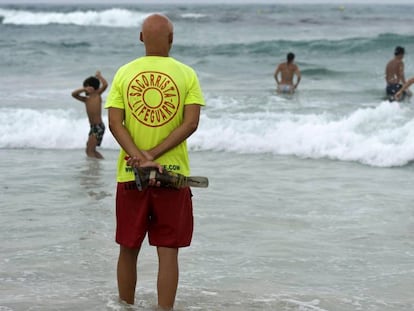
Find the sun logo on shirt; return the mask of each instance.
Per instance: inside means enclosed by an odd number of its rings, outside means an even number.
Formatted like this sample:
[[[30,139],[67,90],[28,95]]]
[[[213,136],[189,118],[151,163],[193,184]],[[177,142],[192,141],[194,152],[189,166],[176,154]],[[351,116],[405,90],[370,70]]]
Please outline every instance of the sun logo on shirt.
[[[128,87],[128,104],[134,117],[143,124],[152,127],[159,127],[169,122],[176,114],[178,110],[180,102],[180,98],[178,88],[172,79],[165,73],[148,71],[140,73],[132,79]]]

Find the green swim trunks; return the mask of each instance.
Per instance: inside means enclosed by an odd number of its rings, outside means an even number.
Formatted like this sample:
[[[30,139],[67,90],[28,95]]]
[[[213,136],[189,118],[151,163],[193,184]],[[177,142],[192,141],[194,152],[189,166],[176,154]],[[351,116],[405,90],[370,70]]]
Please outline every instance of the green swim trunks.
[[[102,141],[105,130],[105,126],[104,123],[99,123],[101,124],[95,124],[90,126],[90,129],[89,136],[94,135],[97,139],[97,146],[100,146]]]

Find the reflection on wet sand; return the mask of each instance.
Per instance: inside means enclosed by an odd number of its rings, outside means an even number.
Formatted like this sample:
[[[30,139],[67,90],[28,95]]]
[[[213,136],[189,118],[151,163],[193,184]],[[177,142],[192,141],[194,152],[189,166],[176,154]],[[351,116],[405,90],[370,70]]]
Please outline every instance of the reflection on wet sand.
[[[96,200],[101,200],[107,197],[113,194],[103,190],[99,190],[105,188],[105,183],[104,179],[102,175],[102,161],[95,159],[87,158],[85,164],[84,168],[80,170],[80,185],[87,190],[88,195]]]

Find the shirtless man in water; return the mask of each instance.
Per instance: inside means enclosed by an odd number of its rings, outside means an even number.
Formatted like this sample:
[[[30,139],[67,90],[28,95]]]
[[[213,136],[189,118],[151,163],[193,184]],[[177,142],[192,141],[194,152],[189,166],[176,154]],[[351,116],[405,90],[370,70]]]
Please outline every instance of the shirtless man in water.
[[[394,54],[394,58],[387,63],[385,71],[385,79],[387,84],[386,87],[386,93],[389,99],[394,100],[396,94],[402,87],[406,82],[404,72],[404,65],[403,60],[405,52],[404,48],[400,46],[396,46]],[[403,99],[405,95],[410,95],[409,91],[407,92],[400,93],[401,99]]]
[[[83,87],[75,90],[71,93],[73,97],[78,100],[85,103],[87,115],[89,120],[90,126],[89,136],[86,147],[86,153],[88,157],[92,157],[100,159],[104,158],[95,148],[101,144],[105,130],[105,126],[103,122],[101,113],[102,109],[102,100],[101,95],[106,89],[108,85],[104,77],[101,75],[100,71],[97,71],[95,76],[92,76],[86,79],[83,83]]]
[[[274,75],[277,85],[277,91],[280,93],[285,93],[292,94],[298,86],[301,79],[301,75],[300,71],[298,67],[294,62],[295,55],[292,53],[287,53],[287,62],[279,64],[275,71]],[[293,82],[294,77],[296,74],[296,83]],[[279,81],[279,74],[281,75],[281,79]]]

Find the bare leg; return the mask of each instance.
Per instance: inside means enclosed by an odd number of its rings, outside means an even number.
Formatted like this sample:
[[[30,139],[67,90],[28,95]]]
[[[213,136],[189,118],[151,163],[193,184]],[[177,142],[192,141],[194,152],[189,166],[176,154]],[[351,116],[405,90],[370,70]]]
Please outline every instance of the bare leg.
[[[178,261],[178,249],[174,248],[158,247],[157,249],[159,261],[159,267],[157,284],[158,296],[158,305],[161,310],[172,310],[174,305],[177,290],[179,274]]]
[[[103,157],[96,149],[98,143],[95,135],[89,135],[89,137],[86,146],[86,153],[88,157],[92,157],[100,159],[103,159]]]
[[[135,296],[135,291],[137,279],[137,260],[139,249],[133,249],[120,246],[120,251],[118,260],[117,271],[118,288],[119,294],[119,298],[129,304],[134,304]]]

